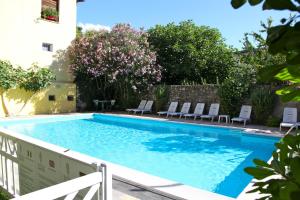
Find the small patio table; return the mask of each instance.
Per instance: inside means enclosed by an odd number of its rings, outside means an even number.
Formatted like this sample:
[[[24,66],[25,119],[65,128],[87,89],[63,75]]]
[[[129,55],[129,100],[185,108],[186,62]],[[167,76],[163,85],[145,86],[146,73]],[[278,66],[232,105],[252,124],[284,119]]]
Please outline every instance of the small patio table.
[[[228,115],[219,115],[218,122],[219,124],[223,118],[224,120],[225,118],[225,122],[228,123],[230,122],[230,116]]]

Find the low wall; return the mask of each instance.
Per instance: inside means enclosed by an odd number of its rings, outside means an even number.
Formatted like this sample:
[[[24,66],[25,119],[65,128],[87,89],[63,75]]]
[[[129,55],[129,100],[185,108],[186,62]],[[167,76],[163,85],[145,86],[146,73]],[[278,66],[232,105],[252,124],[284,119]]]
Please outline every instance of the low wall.
[[[0,117],[3,117],[8,114],[12,116],[19,115],[49,114],[56,113],[61,113],[76,112],[76,85],[72,83],[55,83],[48,87],[34,94],[30,92],[26,92],[25,90],[18,89],[11,89],[6,92],[1,96],[0,101]],[[54,97],[55,99],[51,101],[49,99],[49,95]]]
[[[169,102],[173,101],[177,101],[181,104],[187,101],[192,103],[192,106],[195,106],[197,102],[202,102],[207,104],[208,105],[215,102],[220,102],[220,99],[217,93],[218,89],[216,85],[193,85],[189,86],[179,85],[170,85],[169,87],[170,91],[169,98]]]
[[[197,102],[202,102],[206,104],[206,112],[209,108],[210,103],[218,103],[220,102],[220,98],[218,95],[218,86],[216,85],[210,84],[208,85],[172,85],[168,86],[169,88],[169,103],[172,101],[178,101],[180,107],[185,102],[191,102],[192,104],[192,108],[193,110]],[[279,118],[282,118],[282,115],[284,107],[294,107],[298,108],[298,114],[300,117],[300,102],[292,102],[284,103],[281,101],[279,97],[278,98],[277,96],[276,101],[274,108],[273,115]],[[152,94],[148,96],[149,99],[154,98],[153,94]],[[250,102],[250,99],[247,99],[246,102]],[[166,105],[165,109],[167,109],[168,105]]]

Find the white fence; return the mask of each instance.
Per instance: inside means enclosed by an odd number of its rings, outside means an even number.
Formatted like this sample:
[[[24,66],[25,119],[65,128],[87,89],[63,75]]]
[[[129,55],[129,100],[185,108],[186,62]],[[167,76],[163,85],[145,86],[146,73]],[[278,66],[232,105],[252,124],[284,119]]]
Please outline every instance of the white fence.
[[[74,153],[67,149],[46,143],[9,131],[0,129],[0,186],[6,190],[15,197],[20,200],[28,199],[56,199],[65,196],[65,200],[79,199],[90,200],[88,199],[99,200],[111,200],[112,184],[111,186],[112,176],[108,172],[105,164],[96,163],[91,160],[85,159],[80,159],[73,155]]]

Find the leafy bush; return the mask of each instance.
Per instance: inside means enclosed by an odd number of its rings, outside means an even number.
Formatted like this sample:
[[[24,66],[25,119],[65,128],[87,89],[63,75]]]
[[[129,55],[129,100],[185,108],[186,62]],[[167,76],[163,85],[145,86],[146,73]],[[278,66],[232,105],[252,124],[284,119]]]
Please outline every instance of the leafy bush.
[[[266,125],[270,127],[279,127],[281,120],[280,118],[273,116],[269,116],[267,120]]]
[[[252,106],[253,106],[254,122],[260,124],[265,124],[268,118],[272,113],[274,107],[275,99],[275,94],[268,88],[261,87],[255,89],[251,92],[251,96],[250,98]]]
[[[176,84],[178,85],[184,82],[193,82],[201,84],[201,80],[205,79],[207,83],[216,83],[218,78],[221,83],[227,77],[229,69],[235,62],[233,52],[233,50],[226,45],[219,30],[205,26],[198,26],[192,21],[183,21],[178,24],[172,23],[165,25],[158,25],[148,30],[150,44],[157,53],[158,64],[163,67],[162,82],[168,84]]]
[[[275,144],[277,149],[273,152],[272,160],[270,164],[258,159],[254,159],[255,167],[249,167],[244,170],[251,175],[256,179],[257,179],[254,184],[254,189],[247,193],[258,192],[264,196],[258,199],[263,200],[298,200],[300,196],[300,134],[295,135],[297,136],[287,135],[282,139],[280,143]]]
[[[169,95],[169,90],[167,86],[165,85],[160,85],[156,86],[154,93],[155,97],[155,107],[156,111],[158,111],[162,110],[164,106],[168,103]]]
[[[244,100],[249,94],[250,88],[254,85],[256,80],[255,78],[256,72],[254,68],[252,66],[244,64],[240,64],[240,65],[232,67],[229,73],[228,78],[224,80],[224,81],[220,86],[219,90],[218,91],[221,101],[222,109],[223,112],[232,115],[237,115]]]

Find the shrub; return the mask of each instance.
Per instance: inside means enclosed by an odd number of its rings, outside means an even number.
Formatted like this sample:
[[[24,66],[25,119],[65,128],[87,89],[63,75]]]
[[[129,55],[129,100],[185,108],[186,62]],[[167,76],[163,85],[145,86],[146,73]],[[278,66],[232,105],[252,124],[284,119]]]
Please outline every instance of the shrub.
[[[266,125],[270,127],[279,127],[281,120],[280,118],[273,116],[269,116],[267,120]]]
[[[268,118],[272,113],[274,107],[275,99],[275,94],[268,88],[261,87],[253,90],[250,98],[252,106],[253,106],[254,122],[260,124],[265,124]]]
[[[251,86],[253,86],[256,80],[255,78],[256,72],[254,68],[252,66],[244,64],[239,65],[231,68],[230,72],[227,79],[221,84],[218,91],[220,98],[223,112],[232,115],[237,115],[244,100],[249,94],[249,89],[250,91]]]

